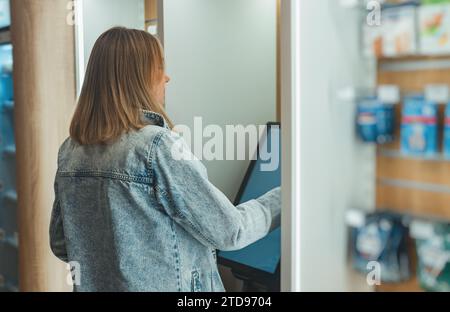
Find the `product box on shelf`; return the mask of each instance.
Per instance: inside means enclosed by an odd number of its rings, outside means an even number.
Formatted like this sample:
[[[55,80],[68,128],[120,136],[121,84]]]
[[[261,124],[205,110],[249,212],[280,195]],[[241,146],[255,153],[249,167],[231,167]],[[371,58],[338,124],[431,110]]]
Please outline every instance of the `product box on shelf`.
[[[420,43],[420,54],[445,54],[450,53],[450,3],[445,3],[422,5],[419,9],[419,21]]]
[[[446,107],[445,113],[444,126],[443,144],[444,156],[446,159],[450,159],[450,103],[448,103]]]
[[[435,291],[450,292],[450,225],[437,223],[432,225],[432,231],[427,236],[416,238],[416,246],[418,258],[417,276],[422,287],[423,288],[428,291]]]
[[[405,97],[402,115],[401,134],[401,150],[403,154],[411,156],[428,157],[432,157],[436,155],[438,151],[438,113],[437,104],[433,102],[425,100],[424,96],[419,95],[415,96]]]
[[[407,5],[388,6],[382,10],[381,20],[381,24],[370,25],[365,19],[362,28],[362,36],[363,52],[366,57],[392,57],[406,55],[416,54],[418,50],[417,37],[417,5],[408,1]]]
[[[382,56],[391,57],[416,54],[418,50],[417,45],[417,35],[416,26],[417,20],[416,13],[417,7],[414,5],[405,5],[402,6],[387,8],[382,11],[382,24],[381,28],[383,32],[382,37]]]
[[[7,44],[3,45],[0,45],[0,101],[4,106],[4,102],[13,100],[13,73],[12,75],[13,70],[12,49],[13,49],[11,44]]]
[[[395,116],[394,105],[390,104],[386,104],[377,99],[377,97],[364,97],[359,100],[357,106],[357,131],[359,136],[364,142],[382,144],[389,142],[393,140],[394,132]]]
[[[374,57],[379,58],[383,56],[383,36],[384,32],[383,25],[377,25],[371,26],[364,20],[362,33],[363,39],[362,38],[363,46],[363,52],[364,56],[369,57]]]
[[[403,223],[401,217],[387,213],[377,213],[366,216],[364,225],[357,228],[352,228],[351,243],[352,264],[354,269],[363,273],[367,274],[369,262],[375,261],[380,264],[381,282],[400,282],[410,278],[410,267],[408,243],[408,236],[409,230]]]

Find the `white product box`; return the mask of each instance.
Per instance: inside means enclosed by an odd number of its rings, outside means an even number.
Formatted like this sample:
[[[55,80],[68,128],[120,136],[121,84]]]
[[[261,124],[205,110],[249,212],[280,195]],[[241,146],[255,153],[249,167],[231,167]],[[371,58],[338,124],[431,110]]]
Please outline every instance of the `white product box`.
[[[363,52],[366,57],[381,57],[383,54],[383,35],[384,31],[383,29],[383,25],[379,25],[369,26],[364,20],[363,31]]]
[[[418,53],[416,24],[417,18],[417,10],[415,6],[402,6],[400,7],[389,8],[382,11],[383,39],[383,56],[392,57],[406,55],[413,55]]]
[[[450,53],[450,4],[434,4],[432,5],[424,5],[420,7],[419,12],[420,42],[420,54],[443,54]]]

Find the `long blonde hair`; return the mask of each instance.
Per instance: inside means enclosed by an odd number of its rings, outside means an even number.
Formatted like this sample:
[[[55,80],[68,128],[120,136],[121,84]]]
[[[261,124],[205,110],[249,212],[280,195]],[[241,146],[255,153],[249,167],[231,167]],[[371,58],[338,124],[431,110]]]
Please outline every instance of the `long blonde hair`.
[[[82,145],[101,144],[112,142],[124,133],[142,128],[146,125],[142,117],[142,110],[148,110],[158,113],[163,116],[172,128],[172,124],[165,112],[162,103],[157,103],[153,94],[153,86],[161,80],[164,73],[164,60],[162,48],[158,39],[145,31],[116,27],[102,34],[97,40],[93,48],[88,64],[84,81],[76,110],[74,114],[70,128],[70,137]]]

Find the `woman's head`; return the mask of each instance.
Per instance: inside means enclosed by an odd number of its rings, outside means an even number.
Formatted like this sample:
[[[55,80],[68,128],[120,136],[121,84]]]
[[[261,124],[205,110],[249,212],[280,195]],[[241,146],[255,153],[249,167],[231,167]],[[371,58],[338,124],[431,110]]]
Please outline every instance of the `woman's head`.
[[[138,130],[146,125],[142,117],[142,110],[149,110],[161,114],[169,121],[163,109],[165,85],[169,80],[165,73],[163,52],[160,42],[150,34],[144,31],[117,27],[107,31],[98,38],[92,50],[79,100],[70,129],[71,137],[81,144],[86,145],[112,142],[122,134],[132,130]]]

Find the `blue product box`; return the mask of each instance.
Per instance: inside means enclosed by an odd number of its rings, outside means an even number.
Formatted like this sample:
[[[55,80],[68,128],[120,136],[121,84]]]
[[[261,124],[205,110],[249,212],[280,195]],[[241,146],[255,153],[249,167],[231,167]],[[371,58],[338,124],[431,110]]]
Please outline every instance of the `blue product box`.
[[[366,97],[358,101],[357,116],[357,131],[361,139],[365,142],[382,144],[393,140],[395,120],[395,113],[394,106],[385,104],[380,101],[375,97]]]
[[[390,104],[382,104],[379,108],[377,114],[377,124],[378,134],[377,143],[381,144],[393,141],[394,136],[395,122],[395,112],[394,105]]]
[[[13,100],[13,78],[11,73],[7,72],[1,72],[0,75],[0,99],[2,103],[5,101],[9,101]]]
[[[444,155],[446,159],[450,159],[450,103],[449,103],[446,108],[445,114],[444,133],[444,144],[443,142]]]
[[[401,135],[401,150],[403,154],[412,156],[431,157],[436,155],[438,151],[438,114],[437,103],[426,101],[422,95],[405,98],[402,116]]]
[[[371,99],[370,98],[366,98],[359,101],[357,108],[357,130],[360,137],[364,142],[372,143],[376,142],[377,134],[376,110],[377,102],[375,98]]]
[[[13,49],[11,44],[0,45],[0,101],[2,106],[4,101],[9,101],[13,100],[13,73],[12,75],[13,69]]]

